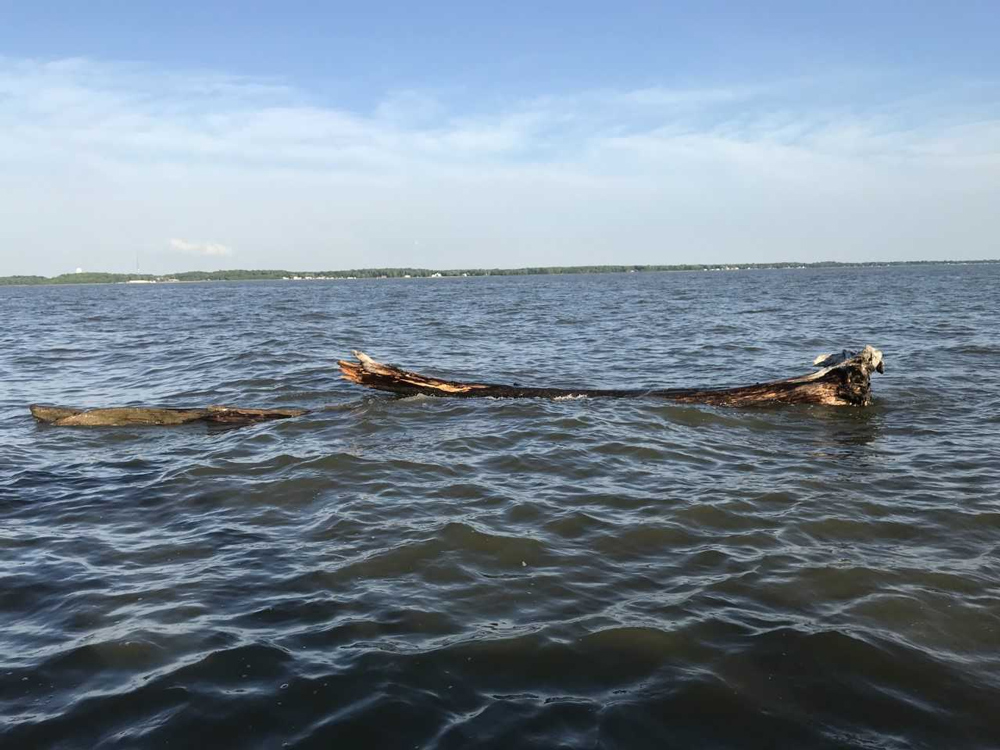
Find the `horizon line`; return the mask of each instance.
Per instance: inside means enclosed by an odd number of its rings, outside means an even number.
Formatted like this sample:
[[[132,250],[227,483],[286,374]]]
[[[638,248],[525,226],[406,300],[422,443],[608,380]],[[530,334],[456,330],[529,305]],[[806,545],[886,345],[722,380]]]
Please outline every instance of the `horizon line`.
[[[159,280],[196,281],[241,274],[247,278],[237,279],[217,278],[213,280],[304,280],[320,278],[357,279],[359,275],[363,278],[450,277],[467,277],[525,275],[558,275],[604,273],[699,271],[716,270],[752,270],[847,267],[876,267],[883,266],[993,264],[1000,263],[1000,258],[950,260],[814,261],[737,262],[666,264],[594,264],[566,266],[538,266],[440,269],[416,267],[372,267],[336,270],[292,271],[285,269],[249,269],[237,268],[206,271],[196,270],[162,273],[140,273],[79,270],[52,276],[29,274],[0,275],[0,285],[31,285],[82,277],[79,283],[108,283],[120,280]]]

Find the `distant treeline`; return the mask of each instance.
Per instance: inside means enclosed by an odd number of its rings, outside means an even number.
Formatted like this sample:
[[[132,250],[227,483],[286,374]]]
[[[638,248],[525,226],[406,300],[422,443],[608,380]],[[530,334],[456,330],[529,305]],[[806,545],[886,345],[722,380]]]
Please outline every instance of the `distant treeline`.
[[[415,268],[376,268],[336,271],[317,271],[255,270],[191,271],[166,275],[98,273],[71,273],[53,277],[33,276],[16,276],[0,277],[0,285],[100,284],[109,283],[144,282],[241,281],[296,279],[350,279],[509,276],[609,273],[778,269],[797,268],[831,268],[905,266],[949,264],[980,264],[999,263],[1000,259],[974,261],[901,261],[879,262],[839,262],[829,261],[806,263],[793,262],[765,263],[644,265],[611,265],[532,267],[509,269],[460,269],[442,270]]]

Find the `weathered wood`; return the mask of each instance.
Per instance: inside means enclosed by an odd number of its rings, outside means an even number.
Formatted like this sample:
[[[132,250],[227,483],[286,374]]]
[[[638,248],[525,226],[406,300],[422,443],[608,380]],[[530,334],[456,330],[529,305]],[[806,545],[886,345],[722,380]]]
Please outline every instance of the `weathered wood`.
[[[211,406],[200,408],[120,407],[84,410],[64,407],[40,405],[29,405],[30,412],[39,422],[60,426],[153,426],[176,425],[197,422],[234,426],[241,426],[266,421],[300,416],[309,412],[303,409],[254,409],[220,406]]]
[[[817,357],[814,364],[822,368],[817,372],[789,379],[730,388],[628,389],[576,389],[511,386],[477,382],[459,382],[427,376],[375,361],[361,351],[353,351],[358,362],[338,361],[343,377],[354,383],[404,396],[425,395],[442,397],[545,398],[553,399],[581,397],[612,398],[655,397],[679,402],[731,406],[807,403],[817,404],[866,406],[871,403],[870,373],[874,371],[883,373],[882,353],[869,345],[859,352],[848,351]]]

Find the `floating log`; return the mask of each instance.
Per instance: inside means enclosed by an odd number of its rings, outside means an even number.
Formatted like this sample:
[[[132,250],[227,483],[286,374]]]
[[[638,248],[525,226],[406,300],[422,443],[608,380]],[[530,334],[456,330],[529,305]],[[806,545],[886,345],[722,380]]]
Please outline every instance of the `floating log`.
[[[813,404],[866,406],[871,403],[870,375],[873,371],[884,372],[882,353],[869,345],[857,352],[847,350],[817,357],[813,364],[821,369],[813,373],[783,380],[729,388],[621,389],[554,388],[453,381],[426,376],[391,365],[379,363],[360,351],[353,351],[356,362],[340,360],[338,364],[344,377],[353,383],[403,396],[424,395],[441,397],[544,398],[553,399],[583,397],[598,398],[624,398],[647,397],[666,399],[677,402],[730,406],[743,406],[777,404]]]
[[[29,405],[30,412],[39,422],[60,426],[150,426],[173,425],[201,422],[236,427],[266,421],[300,416],[308,412],[303,409],[254,409],[220,406],[210,406],[202,408],[121,407],[84,410],[64,407],[40,405]]]

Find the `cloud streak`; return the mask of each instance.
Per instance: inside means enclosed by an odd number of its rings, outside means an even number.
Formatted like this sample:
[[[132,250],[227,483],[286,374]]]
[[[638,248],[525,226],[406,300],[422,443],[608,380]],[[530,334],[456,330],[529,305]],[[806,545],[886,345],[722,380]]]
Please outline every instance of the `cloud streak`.
[[[898,102],[861,111],[814,102],[823,83],[795,81],[764,86],[697,89],[644,88],[624,91],[596,91],[517,102],[491,112],[468,115],[427,94],[412,91],[390,93],[368,113],[315,104],[306,93],[287,86],[210,73],[169,74],[134,66],[99,64],[85,60],[0,62],[0,116],[9,128],[3,139],[6,157],[43,151],[61,154],[74,147],[118,161],[254,166],[347,171],[481,163],[485,161],[540,164],[570,161],[586,168],[587,157],[617,150],[630,138],[633,146],[690,145],[693,135],[744,145],[793,148],[830,156],[929,156],[994,155],[1000,143],[1000,113],[996,109],[956,118],[953,92],[941,91],[921,102]],[[1000,89],[992,87],[978,91],[979,101],[997,101]]]
[[[0,272],[121,265],[136,247],[155,254],[180,217],[192,235],[230,237],[248,263],[309,268],[361,265],[465,265],[471,248],[507,264],[856,258],[947,257],[959,247],[966,258],[999,254],[990,237],[1000,234],[991,206],[1000,202],[1000,87],[991,82],[956,82],[894,98],[892,84],[875,75],[862,96],[835,78],[682,89],[661,87],[571,92],[474,109],[468,102],[419,91],[390,92],[367,111],[344,108],[284,82],[84,60],[0,60],[0,200],[17,209],[0,230],[3,247],[35,246],[50,265],[41,269],[0,250]],[[227,245],[174,238],[167,250],[221,262],[231,253]],[[117,245],[97,242],[114,223],[127,227]],[[61,221],[45,221],[57,209]]]

